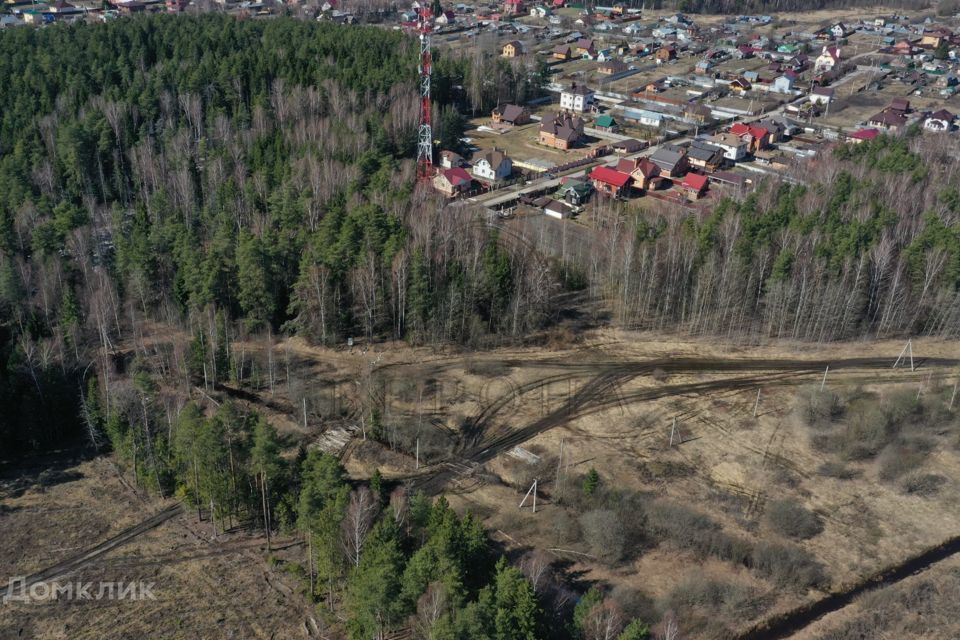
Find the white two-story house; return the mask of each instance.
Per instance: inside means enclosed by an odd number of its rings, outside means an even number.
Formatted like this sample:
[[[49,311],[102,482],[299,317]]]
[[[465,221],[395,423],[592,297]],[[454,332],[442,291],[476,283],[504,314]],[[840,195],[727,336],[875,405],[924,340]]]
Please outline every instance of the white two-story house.
[[[571,88],[562,91],[560,103],[561,109],[581,113],[591,111],[594,102],[595,96],[594,91],[585,85],[572,84]]]
[[[483,152],[473,158],[472,174],[478,179],[493,183],[500,182],[510,177],[512,173],[512,161],[505,153],[496,149]]]

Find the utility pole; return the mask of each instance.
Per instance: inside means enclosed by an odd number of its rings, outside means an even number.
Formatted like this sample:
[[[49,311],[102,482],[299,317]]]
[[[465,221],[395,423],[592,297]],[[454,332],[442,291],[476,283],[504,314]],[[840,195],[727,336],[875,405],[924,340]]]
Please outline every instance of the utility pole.
[[[909,353],[910,365],[911,371],[915,370],[912,347],[912,339],[908,339],[908,341],[895,362],[892,368],[896,368],[897,366],[904,357],[905,354]]]
[[[528,498],[530,497],[531,493],[533,494],[532,507],[532,512],[536,514],[536,502],[537,494],[538,480],[535,479],[519,505],[519,509],[523,508]]]
[[[670,438],[669,446],[672,447],[674,443],[675,434],[677,433],[677,419],[674,415],[672,426]],[[678,440],[678,444],[682,443],[682,434]]]
[[[761,393],[761,389],[759,388],[758,387],[753,413],[753,417],[756,418],[758,413],[758,407]]]
[[[556,478],[555,482],[558,501],[560,499],[562,492],[562,485],[561,483],[562,479],[561,472],[562,474],[563,452],[564,444],[564,440],[565,439],[561,438],[560,445],[560,449],[556,474]]]
[[[827,365],[825,369],[824,375],[821,383],[820,392],[823,392],[827,378],[827,377],[829,370],[829,365]]]
[[[262,504],[264,520],[264,528],[266,536],[268,553],[271,551],[271,537],[270,524],[269,505],[267,495],[267,475],[265,470],[261,469],[260,474],[260,483]],[[213,503],[211,497],[211,513],[212,511]],[[214,532],[216,531],[215,524],[214,526]]]
[[[957,382],[955,382],[952,393],[949,405],[949,407],[952,411],[954,404],[954,403],[957,393]]]

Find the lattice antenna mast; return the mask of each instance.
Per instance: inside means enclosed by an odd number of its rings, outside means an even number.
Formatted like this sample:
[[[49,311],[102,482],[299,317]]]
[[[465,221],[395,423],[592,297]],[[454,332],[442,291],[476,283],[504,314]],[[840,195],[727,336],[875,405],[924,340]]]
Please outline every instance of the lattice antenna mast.
[[[418,134],[417,167],[418,180],[422,182],[428,181],[432,178],[433,170],[433,146],[431,88],[432,62],[431,48],[432,12],[429,6],[424,5],[418,8],[418,26],[420,45],[419,79],[420,83],[420,112]]]

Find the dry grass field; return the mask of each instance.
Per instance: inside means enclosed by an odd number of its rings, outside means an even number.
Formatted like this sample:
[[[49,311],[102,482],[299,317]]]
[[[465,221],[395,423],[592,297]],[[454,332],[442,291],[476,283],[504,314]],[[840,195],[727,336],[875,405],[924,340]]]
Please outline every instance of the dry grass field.
[[[315,387],[340,384],[343,406],[354,406],[357,375],[370,377],[370,395],[382,410],[381,442],[356,437],[341,454],[349,475],[364,479],[378,468],[385,477],[433,493],[444,492],[456,508],[475,512],[512,558],[530,549],[543,550],[578,588],[601,584],[634,613],[652,620],[668,609],[677,612],[690,638],[728,638],[769,617],[843,588],[960,532],[960,433],[955,414],[945,410],[956,375],[957,344],[915,340],[918,369],[891,368],[902,342],[866,342],[824,345],[780,343],[759,345],[610,330],[582,333],[556,328],[528,345],[474,352],[440,351],[392,343],[333,350],[290,340],[275,345],[274,357],[296,371],[297,382],[279,378],[272,397],[266,389],[242,401],[264,412],[291,443],[316,443],[342,422],[336,409],[311,409],[310,424],[304,428],[286,394],[306,381]],[[140,580],[156,583],[157,601],[21,604],[0,609],[0,628],[43,638],[136,638],[150,628],[153,637],[305,637],[310,619],[322,624],[284,573],[271,565],[257,533],[237,529],[212,540],[209,523],[185,512],[80,566],[76,575],[84,580]],[[105,459],[70,464],[41,478],[27,473],[5,477],[2,487],[4,536],[0,549],[0,573],[17,576],[54,565],[137,524],[167,506],[153,498],[139,498]],[[823,633],[868,613],[866,597],[821,621]],[[921,419],[893,423],[891,417],[920,393]],[[538,480],[537,513],[517,507],[533,480]],[[273,556],[297,562],[304,552],[287,538]],[[584,482],[592,468],[597,474],[596,488],[587,493]],[[826,363],[832,363],[823,392],[819,391]],[[866,409],[884,406],[882,416]]]
[[[824,427],[811,426],[803,416],[806,399],[818,396],[824,368],[787,372],[777,361],[837,361],[822,394],[853,399],[869,394],[871,404],[896,403],[917,395],[933,410],[947,404],[957,370],[923,365],[916,371],[889,368],[902,344],[742,346],[668,341],[661,337],[606,333],[589,338],[573,349],[485,354],[390,369],[388,422],[410,429],[419,424],[422,460],[430,473],[440,473],[453,504],[479,514],[507,547],[546,549],[582,583],[598,583],[658,610],[681,610],[697,637],[724,637],[770,615],[857,581],[960,532],[960,488],[953,481],[960,473],[956,414],[934,432],[921,435],[927,454],[901,471],[891,457],[908,453],[895,448],[876,456],[841,453],[818,440]],[[582,495],[583,476],[595,468],[605,490],[643,506],[648,524],[607,538],[593,532],[592,520],[615,507]],[[743,549],[765,550],[794,554],[790,568],[757,570],[758,560],[742,560]],[[484,419],[472,454],[450,436],[478,415]],[[347,461],[356,474],[370,473],[369,455],[383,471],[382,459],[369,447],[354,450]],[[516,507],[535,478],[540,487],[537,513]],[[916,347],[926,356],[956,356],[955,345],[928,342]],[[796,514],[812,519],[811,532],[798,534],[782,523]],[[839,366],[840,360],[880,356],[890,356],[885,364]],[[801,574],[813,568],[823,574],[809,585],[791,583],[790,572]],[[618,367],[645,362],[663,362],[635,375],[617,373]],[[405,469],[397,457],[388,471],[399,476],[417,475],[409,458]],[[687,519],[703,530],[689,536],[670,527]],[[830,429],[845,429],[860,418],[853,408]],[[757,362],[758,370],[721,370],[734,362]],[[676,417],[675,445],[669,445]]]
[[[268,567],[263,540],[239,529],[213,538],[209,523],[196,521],[196,513],[183,513],[78,566],[53,580],[61,584],[91,583],[90,599],[35,602],[11,602],[0,606],[0,639],[87,640],[159,638],[233,638],[239,639],[305,637],[304,625],[317,616],[293,589],[294,582]],[[101,542],[118,535],[171,504],[136,494],[106,458],[62,463],[40,475],[6,473],[0,483],[0,520],[3,524],[0,549],[0,588],[15,576],[25,576],[75,557]],[[108,599],[106,593],[98,600],[100,582],[152,584],[153,599]],[[296,553],[289,539],[276,544],[289,549],[277,553]]]

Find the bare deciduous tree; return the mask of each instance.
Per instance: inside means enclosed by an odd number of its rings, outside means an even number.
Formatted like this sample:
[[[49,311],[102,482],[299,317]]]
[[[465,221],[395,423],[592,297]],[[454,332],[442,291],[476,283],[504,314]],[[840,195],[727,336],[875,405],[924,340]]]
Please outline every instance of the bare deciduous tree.
[[[661,629],[658,635],[658,640],[680,640],[680,626],[676,614],[672,611],[667,611],[664,615],[661,624]]]
[[[610,600],[605,600],[593,606],[582,621],[582,628],[584,640],[615,640],[623,629],[624,623],[624,617],[618,605]]]
[[[433,582],[428,587],[426,591],[419,599],[417,605],[417,612],[413,624],[416,636],[422,640],[432,640],[434,628],[443,615],[448,611],[449,601],[446,588],[440,582]]]
[[[546,589],[550,582],[552,577],[552,568],[549,554],[542,550],[536,549],[525,554],[521,560],[520,568],[531,584],[536,593],[541,593]]]
[[[352,492],[347,510],[341,528],[341,536],[343,547],[349,561],[355,566],[359,565],[363,545],[375,519],[377,511],[377,504],[368,487],[364,486]]]

